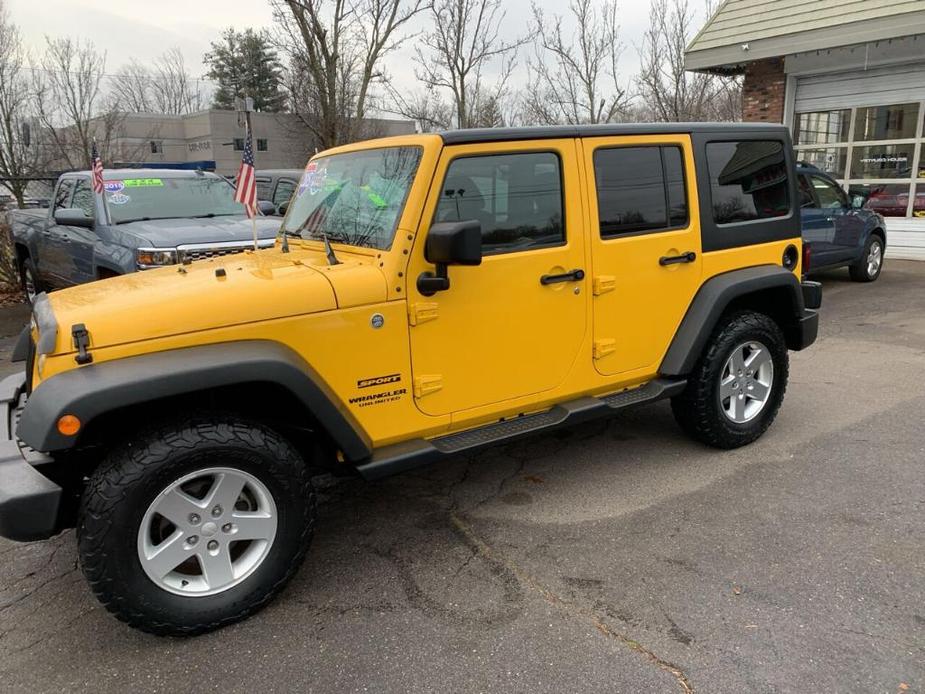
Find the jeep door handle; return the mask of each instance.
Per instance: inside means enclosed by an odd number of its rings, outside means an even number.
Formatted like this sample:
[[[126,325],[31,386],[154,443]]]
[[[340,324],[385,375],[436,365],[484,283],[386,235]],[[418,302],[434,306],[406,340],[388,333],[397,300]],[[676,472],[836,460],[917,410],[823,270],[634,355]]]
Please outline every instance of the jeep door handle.
[[[569,272],[560,274],[549,274],[541,276],[540,281],[541,285],[546,285],[563,282],[574,282],[583,280],[585,276],[584,270],[580,269],[575,269]]]
[[[659,260],[659,266],[666,266],[675,264],[688,263],[694,262],[696,258],[696,253],[691,251],[677,256],[662,256]]]

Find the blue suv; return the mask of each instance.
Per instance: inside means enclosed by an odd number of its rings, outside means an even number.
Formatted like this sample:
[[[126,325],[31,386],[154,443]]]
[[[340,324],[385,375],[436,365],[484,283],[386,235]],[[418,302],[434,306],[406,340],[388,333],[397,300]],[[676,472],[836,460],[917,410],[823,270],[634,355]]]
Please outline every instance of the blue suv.
[[[801,205],[802,233],[804,244],[803,273],[808,274],[840,267],[848,267],[852,281],[871,282],[878,278],[882,269],[887,240],[884,220],[881,215],[863,207],[866,201],[863,196],[855,196],[850,199],[841,186],[827,174],[810,165],[800,163],[797,167]]]

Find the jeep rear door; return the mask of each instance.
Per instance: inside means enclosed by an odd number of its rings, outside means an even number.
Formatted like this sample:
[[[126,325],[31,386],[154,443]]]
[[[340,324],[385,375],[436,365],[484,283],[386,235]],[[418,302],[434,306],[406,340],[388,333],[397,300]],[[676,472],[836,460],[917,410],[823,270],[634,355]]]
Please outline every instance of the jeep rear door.
[[[578,154],[574,139],[521,142],[462,144],[444,148],[423,213],[409,270],[410,335],[415,399],[420,410],[431,415],[443,415],[540,394],[562,384],[575,364],[587,325],[586,265]],[[435,268],[423,258],[424,241],[432,222],[480,221],[484,255],[480,266],[449,266],[450,288],[427,297],[416,290],[414,278]]]
[[[701,283],[701,249],[696,182],[690,137],[683,135],[586,138],[582,143],[590,222],[591,284],[593,291],[593,359],[596,370],[602,374],[648,377],[656,370]]]

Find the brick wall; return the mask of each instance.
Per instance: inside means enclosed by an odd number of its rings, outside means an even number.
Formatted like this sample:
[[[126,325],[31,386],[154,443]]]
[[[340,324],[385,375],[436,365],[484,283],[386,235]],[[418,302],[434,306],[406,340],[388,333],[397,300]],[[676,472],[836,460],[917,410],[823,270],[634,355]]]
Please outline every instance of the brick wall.
[[[779,123],[783,122],[786,80],[784,70],[784,60],[780,58],[772,58],[750,63],[746,68],[743,86],[743,120],[754,122],[770,122]]]

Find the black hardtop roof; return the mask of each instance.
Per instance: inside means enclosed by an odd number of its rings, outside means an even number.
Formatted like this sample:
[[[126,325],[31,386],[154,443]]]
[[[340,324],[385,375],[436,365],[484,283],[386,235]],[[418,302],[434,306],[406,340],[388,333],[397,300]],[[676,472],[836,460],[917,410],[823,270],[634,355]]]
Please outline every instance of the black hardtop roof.
[[[638,136],[653,134],[682,134],[703,133],[731,135],[737,132],[787,134],[789,130],[781,124],[720,122],[716,123],[698,122],[696,123],[627,123],[504,128],[493,128],[450,130],[438,133],[446,145],[504,141],[611,136],[632,135]]]

